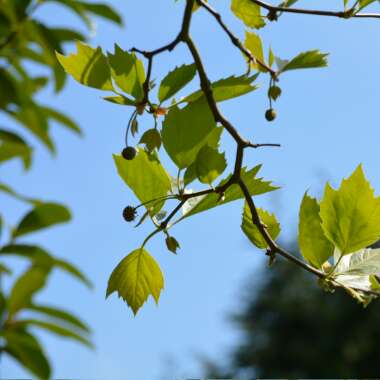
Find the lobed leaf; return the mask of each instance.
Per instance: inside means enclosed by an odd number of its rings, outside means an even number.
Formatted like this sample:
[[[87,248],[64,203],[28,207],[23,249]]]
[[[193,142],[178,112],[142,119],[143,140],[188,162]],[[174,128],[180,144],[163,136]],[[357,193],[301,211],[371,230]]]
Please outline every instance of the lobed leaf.
[[[319,214],[320,210],[320,207],[316,199],[309,196],[305,192],[301,205],[299,215],[299,229],[298,240],[301,252],[304,258],[310,262],[314,266],[318,268],[322,268],[322,265],[334,254],[334,245],[325,237],[321,224],[322,222]]]
[[[65,70],[68,73],[81,84],[103,90],[113,90],[113,85],[112,85],[110,68],[109,68],[106,56],[102,52],[101,48],[99,47],[95,49],[88,45],[78,41],[77,44],[77,53],[66,56],[56,52],[57,58],[58,60]]]
[[[148,298],[150,294],[158,304],[160,293],[164,286],[164,281],[162,273],[158,265],[145,249],[141,248],[133,251],[120,262],[111,274],[108,285],[106,297],[117,291],[119,297],[123,298],[136,315],[140,308]]]
[[[343,180],[339,189],[335,190],[327,183],[324,195],[320,205],[320,214],[322,221],[322,227],[326,236],[340,251],[342,255],[348,254],[369,246],[377,241],[380,236],[380,198],[374,197],[374,191],[366,179],[361,165],[360,164],[349,178]]]

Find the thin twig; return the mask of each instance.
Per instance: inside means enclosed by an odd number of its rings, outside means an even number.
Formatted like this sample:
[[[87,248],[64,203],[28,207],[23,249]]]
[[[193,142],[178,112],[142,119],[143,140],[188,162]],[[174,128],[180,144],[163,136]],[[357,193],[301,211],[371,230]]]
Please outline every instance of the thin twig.
[[[203,0],[196,0],[198,4],[210,13],[214,17],[221,27],[226,33],[230,39],[233,44],[247,57],[250,63],[255,63],[260,66],[266,71],[270,73],[273,78],[276,78],[276,71],[274,70],[265,63],[258,58],[252,55],[252,54],[243,44],[233,33],[227,26],[224,22],[220,14],[213,8],[207,3]]]
[[[376,13],[359,13],[355,14],[353,9],[351,8],[347,10],[343,11],[331,11],[321,10],[305,9],[289,7],[285,7],[277,6],[273,5],[261,0],[249,0],[252,2],[262,7],[270,12],[274,12],[275,13],[279,12],[301,14],[321,16],[334,17],[346,19],[353,18],[380,18],[380,14]]]

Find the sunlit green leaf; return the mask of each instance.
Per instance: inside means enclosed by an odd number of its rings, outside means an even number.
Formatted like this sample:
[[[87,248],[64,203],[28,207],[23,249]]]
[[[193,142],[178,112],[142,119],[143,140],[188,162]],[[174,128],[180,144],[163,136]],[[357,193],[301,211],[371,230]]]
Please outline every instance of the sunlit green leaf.
[[[324,262],[333,255],[334,250],[334,246],[325,236],[321,225],[322,221],[319,215],[320,207],[317,200],[305,194],[301,206],[299,214],[299,233],[298,240],[300,248],[302,254],[310,263],[316,267],[321,268]]]
[[[252,1],[248,0],[232,0],[231,5],[231,10],[238,18],[242,20],[247,27],[259,29],[265,26],[265,21],[261,14],[261,7]]]
[[[196,73],[196,67],[194,63],[190,65],[183,65],[179,67],[168,73],[168,74],[161,82],[158,94],[159,101],[162,102],[168,99],[174,95],[188,83],[193,79]]]
[[[104,97],[103,99],[112,103],[121,105],[132,106],[136,106],[136,102],[133,100],[125,96],[120,95],[118,96],[114,96]]]
[[[211,184],[219,175],[223,173],[227,165],[226,159],[224,154],[218,152],[217,150],[206,145],[198,152],[197,157],[195,163],[197,176],[201,183]]]
[[[161,164],[156,154],[149,154],[142,149],[137,149],[137,156],[132,160],[125,160],[122,156],[114,155],[114,159],[119,175],[135,194],[138,199],[143,203],[150,201],[160,199],[145,206],[150,212],[151,216],[155,214],[162,208],[164,201],[160,200],[167,195],[171,188],[171,183],[169,175]]]
[[[249,76],[244,75],[236,77],[237,76],[231,76],[227,78],[221,79],[211,84],[213,90],[213,94],[214,98],[217,102],[221,102],[227,100],[244,95],[257,89],[258,87],[251,84],[256,80],[258,75],[256,73],[255,75]],[[188,103],[196,101],[204,95],[202,90],[198,90],[182,99],[180,103],[186,102]]]
[[[57,52],[56,54],[59,61],[67,73],[71,74],[78,82],[87,86],[103,90],[113,90],[113,86],[111,80],[111,74],[106,57],[102,52],[101,48],[99,47],[95,49],[79,41],[77,43],[77,53],[65,56]]]
[[[144,66],[141,60],[138,59],[134,53],[130,53],[121,49],[116,43],[114,54],[108,53],[108,59],[111,69],[111,74],[116,83],[119,88],[132,96],[137,100],[142,100],[144,94],[143,89],[143,84],[145,80],[145,73]]]
[[[324,195],[320,207],[320,214],[322,221],[322,227],[326,236],[340,251],[342,255],[348,254],[369,246],[379,240],[380,234],[380,198],[374,197],[374,191],[366,179],[361,164],[349,178],[343,180],[339,189],[335,190],[327,183]]]
[[[288,62],[281,68],[281,72],[283,72],[298,69],[316,68],[323,67],[327,66],[327,58],[328,54],[321,53],[318,49],[305,52],[301,53],[294,58]]]
[[[153,128],[144,132],[144,133],[141,138],[139,143],[141,144],[145,144],[146,148],[149,152],[153,151],[155,149],[159,150],[159,149],[161,145],[161,136],[158,130],[154,128]]]
[[[245,203],[242,222],[241,228],[250,241],[258,248],[264,249],[268,248],[268,244],[262,235],[257,226],[253,223],[251,211],[247,203]],[[265,225],[268,232],[272,239],[275,240],[280,233],[280,225],[277,221],[275,215],[268,212],[262,209],[258,209],[258,214],[262,223]]]
[[[245,37],[245,42],[244,44],[246,48],[250,51],[253,56],[254,57],[258,59],[262,62],[265,62],[263,47],[261,39],[256,33],[252,32],[246,32]],[[254,62],[251,62],[251,67],[259,71],[263,71],[265,72],[266,70],[262,68],[263,67]]]
[[[204,99],[199,100],[189,104],[185,107],[181,109],[177,107],[171,108],[163,123],[162,136],[163,144],[167,153],[176,165],[181,169],[188,167],[195,159],[199,151],[206,142],[208,137],[216,126],[215,120],[208,105]]]
[[[143,247],[133,251],[120,262],[111,274],[108,284],[107,293],[107,297],[116,291],[119,297],[123,298],[131,308],[135,315],[150,295],[152,295],[157,304],[164,285],[164,281],[162,273],[157,263]]]
[[[222,205],[245,197],[240,188],[237,184],[233,184],[226,190],[223,198],[221,199],[220,195],[213,193],[198,198],[191,207],[188,207],[184,214],[183,218],[202,212],[220,205]],[[276,190],[277,188],[272,185],[271,182],[265,181],[261,178],[257,178],[256,176],[262,165],[259,165],[248,171],[243,167],[241,176],[248,188],[251,195],[259,195]],[[221,181],[218,186],[225,184],[229,180],[231,176],[229,176]]]

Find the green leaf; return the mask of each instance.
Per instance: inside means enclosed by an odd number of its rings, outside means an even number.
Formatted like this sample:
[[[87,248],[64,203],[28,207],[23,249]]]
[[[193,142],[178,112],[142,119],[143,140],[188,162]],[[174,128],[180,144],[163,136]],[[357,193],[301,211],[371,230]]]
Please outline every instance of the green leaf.
[[[145,144],[146,148],[149,152],[151,152],[155,149],[159,150],[161,146],[161,136],[158,130],[154,128],[146,131],[142,136],[139,143],[141,144]]]
[[[268,245],[255,224],[253,224],[251,211],[247,203],[245,203],[241,228],[250,241],[257,247],[261,249],[265,249],[268,248]],[[262,209],[257,209],[261,221],[267,228],[267,230],[272,239],[275,240],[278,236],[280,232],[280,225],[277,221],[275,215],[268,212]]]
[[[103,90],[113,90],[113,87],[111,79],[111,75],[106,56],[102,52],[101,48],[99,47],[95,49],[79,41],[77,43],[77,53],[65,56],[57,52],[56,54],[59,61],[67,73],[71,74],[79,83],[91,87]]]
[[[50,272],[51,268],[49,265],[40,265],[34,264],[23,274],[19,277],[13,286],[10,293],[8,300],[8,309],[11,316],[13,315],[28,305],[29,305],[34,294],[44,287],[47,277]]]
[[[175,107],[171,108],[163,123],[162,134],[162,139],[165,150],[176,165],[181,169],[185,168],[194,162],[199,151],[206,142],[211,132],[215,129],[216,125],[213,115],[205,100],[202,98],[190,104],[182,109]]]
[[[55,150],[54,144],[49,134],[49,127],[47,117],[39,106],[32,102],[29,101],[16,110],[10,110],[6,111],[8,115],[12,117],[25,128],[32,133],[52,152],[56,151]]]
[[[282,67],[280,71],[283,72],[298,69],[317,68],[322,67],[326,67],[328,63],[326,57],[329,55],[322,53],[318,50],[312,50],[301,53],[294,58],[288,62]]]
[[[91,3],[80,1],[76,1],[76,3],[79,3],[85,10],[98,16],[106,19],[115,23],[119,25],[123,24],[122,18],[120,16],[113,8],[106,4],[102,3]]]
[[[116,43],[115,45],[114,54],[108,53],[108,59],[111,69],[111,75],[120,89],[134,97],[138,101],[142,100],[144,95],[143,86],[145,79],[145,73],[144,66],[141,60],[137,59],[134,53],[130,53],[121,49]]]
[[[332,256],[334,252],[334,246],[325,236],[321,225],[322,221],[319,215],[320,207],[316,199],[309,197],[305,192],[301,205],[299,216],[299,234],[298,239],[301,252],[304,258],[308,260],[312,265],[318,268],[322,268],[323,263],[328,260],[328,258]]]
[[[79,318],[64,310],[49,306],[41,305],[31,304],[26,308],[32,311],[55,319],[73,326],[89,334],[90,330],[86,324],[79,319]]]
[[[23,202],[29,203],[37,205],[41,204],[41,202],[39,200],[32,198],[27,197],[17,192],[11,188],[11,187],[4,183],[0,182],[0,192],[2,192],[19,200]]]
[[[49,119],[52,119],[57,122],[65,126],[76,133],[81,134],[81,130],[77,124],[70,118],[64,114],[52,108],[44,106],[45,107],[41,107],[41,109]]]
[[[165,197],[171,189],[171,183],[170,178],[155,153],[149,154],[142,149],[137,149],[136,157],[132,160],[126,160],[122,157],[118,155],[113,156],[119,175],[131,189],[139,200],[143,203],[160,198]],[[145,206],[149,211],[151,216],[155,215],[162,207],[164,203],[164,201],[153,202]]]
[[[56,258],[50,255],[47,251],[40,247],[29,245],[12,244],[4,246],[0,249],[0,255],[16,255],[26,259],[28,259],[41,266],[54,266],[62,270],[71,275],[83,283],[90,288],[92,288],[92,284],[83,273],[72,264],[65,260]]]
[[[59,224],[64,223],[70,220],[71,216],[69,210],[65,207],[59,204],[53,203],[44,203],[34,207],[30,212],[25,215],[13,232],[12,236],[14,238]]]
[[[117,291],[119,297],[123,298],[132,309],[135,315],[150,295],[152,295],[156,303],[158,303],[160,293],[164,286],[164,281],[162,273],[157,263],[143,247],[133,251],[120,262],[111,274],[108,285],[106,297]]]
[[[258,75],[256,74],[248,77],[244,75],[236,77],[235,76],[231,76],[227,78],[221,79],[211,84],[213,91],[214,99],[218,102],[227,100],[244,95],[257,89],[259,87],[251,84],[257,79]],[[199,90],[183,98],[179,103],[185,102],[190,103],[195,101],[204,96],[203,91]]]
[[[76,341],[85,345],[90,348],[93,348],[93,344],[89,340],[87,337],[83,336],[76,332],[66,327],[49,322],[32,319],[17,320],[17,325],[26,326],[35,326],[53,333],[62,337],[72,339]]]
[[[226,159],[224,154],[218,152],[217,150],[206,145],[198,152],[197,157],[195,163],[197,176],[200,182],[210,184],[224,171],[227,165]]]
[[[265,62],[263,47],[261,39],[256,33],[252,32],[246,32],[245,37],[245,44],[244,42],[245,47],[249,50],[254,57],[258,59],[262,62]],[[254,62],[251,62],[251,67],[256,70],[265,72],[266,70],[261,66]]]
[[[121,95],[119,96],[114,96],[104,97],[103,99],[107,101],[111,102],[115,104],[130,106],[136,106],[136,102],[125,96]]]
[[[250,28],[254,28],[258,29],[264,27],[265,25],[264,19],[261,14],[261,7],[249,0],[232,0],[231,5],[231,9],[235,16],[242,20],[246,26]]]
[[[46,380],[50,378],[51,371],[49,363],[42,348],[37,340],[34,336],[23,330],[19,329],[7,329],[2,334],[6,341],[5,351],[17,360],[22,365],[29,370],[40,379]]]
[[[173,71],[169,72],[167,76],[163,79],[160,85],[158,96],[160,103],[168,99],[174,95],[193,79],[196,73],[196,67],[194,63],[190,65],[183,65],[174,69]]]
[[[342,255],[348,254],[369,246],[379,240],[380,232],[380,198],[374,197],[374,191],[366,179],[361,165],[359,165],[352,175],[347,179],[343,180],[339,189],[335,190],[327,183],[324,195],[320,207],[320,214],[322,221],[322,227],[326,236],[340,251]]]
[[[207,210],[245,197],[237,184],[232,184],[226,191],[222,200],[219,194],[212,193],[194,200],[194,204],[185,206],[184,215],[181,219]],[[277,187],[272,186],[271,182],[263,181],[263,178],[255,178],[262,165],[259,165],[248,171],[243,167],[241,175],[249,190],[251,196],[258,195],[273,191],[277,189]],[[221,186],[227,182],[231,177],[231,175],[220,182],[218,186]]]
[[[29,146],[28,146],[24,139],[12,132],[4,129],[0,129],[0,163],[10,160],[14,158],[20,158],[23,163],[24,169],[30,168],[32,152],[34,150]]]

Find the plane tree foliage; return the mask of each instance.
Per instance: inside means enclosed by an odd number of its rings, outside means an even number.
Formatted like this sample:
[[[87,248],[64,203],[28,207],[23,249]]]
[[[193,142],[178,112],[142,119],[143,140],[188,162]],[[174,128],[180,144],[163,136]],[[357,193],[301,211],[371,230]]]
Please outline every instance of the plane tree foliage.
[[[57,51],[57,57],[63,68],[80,84],[103,91],[105,100],[130,109],[130,117],[126,130],[125,141],[114,157],[117,172],[136,197],[136,201],[122,210],[125,220],[131,222],[139,215],[138,226],[150,220],[153,227],[139,247],[131,247],[131,253],[121,260],[110,276],[106,293],[107,297],[114,292],[126,302],[135,315],[150,295],[157,303],[164,284],[164,277],[156,260],[146,247],[151,238],[160,234],[169,252],[176,253],[180,247],[179,238],[174,236],[176,224],[196,215],[233,201],[242,209],[241,229],[253,245],[263,250],[271,262],[279,255],[316,277],[322,288],[331,292],[340,287],[364,306],[380,294],[380,250],[369,248],[380,237],[380,201],[367,179],[360,163],[336,188],[327,183],[322,199],[316,199],[306,192],[300,205],[298,239],[302,259],[286,250],[277,242],[281,232],[280,224],[272,210],[259,209],[256,205],[256,197],[279,189],[259,175],[261,166],[244,161],[244,152],[250,149],[279,149],[279,142],[267,143],[249,141],[239,132],[239,125],[235,125],[223,115],[221,102],[232,100],[258,90],[258,84],[265,80],[269,106],[263,114],[269,123],[277,117],[274,103],[287,94],[281,86],[281,80],[290,71],[325,68],[328,63],[328,54],[313,47],[292,57],[280,57],[260,39],[261,28],[269,27],[281,17],[310,17],[314,16],[336,18],[349,22],[354,19],[380,18],[379,14],[368,12],[378,6],[377,0],[339,1],[340,11],[299,8],[297,0],[285,1],[276,6],[260,0],[231,0],[230,10],[241,22],[241,28],[245,28],[245,37],[242,41],[226,23],[222,14],[205,0],[182,0],[176,6],[181,8],[182,23],[177,35],[166,44],[150,51],[131,46],[125,49],[117,45],[110,52],[78,42],[76,51],[66,56]],[[232,43],[246,63],[246,72],[234,72],[232,67],[230,76],[212,82],[203,63],[203,59],[192,36],[192,20],[202,11],[225,32],[226,44]],[[175,62],[166,75],[155,79],[154,66],[161,54],[173,51],[179,45],[185,45],[192,59],[188,62]],[[224,133],[236,143],[235,151],[223,151],[219,141]],[[186,87],[193,81],[198,81],[200,89],[178,98],[178,91],[186,92]],[[169,158],[178,170],[171,171],[162,164],[162,157]],[[151,115],[151,125],[140,125],[139,120],[143,114]],[[230,174],[225,168],[233,166]],[[212,45],[212,34],[207,38]]]
[[[84,22],[88,29],[93,29],[94,16],[104,18],[121,26],[122,21],[119,15],[106,4],[71,0],[0,0],[0,166],[18,160],[26,172],[32,166],[36,148],[41,145],[54,155],[56,151],[55,144],[51,136],[51,128],[61,126],[76,134],[81,134],[81,130],[73,120],[60,110],[41,103],[38,99],[39,92],[52,90],[57,93],[63,89],[67,75],[56,58],[56,52],[63,53],[65,44],[77,41],[85,41],[86,37],[71,26],[56,27],[41,21],[38,15],[41,8],[52,4],[69,9]],[[36,296],[44,290],[53,271],[62,271],[91,289],[91,282],[77,267],[63,258],[57,257],[38,244],[30,244],[32,234],[71,221],[70,209],[61,204],[32,197],[25,188],[21,194],[2,176],[0,180],[0,192],[3,199],[0,210],[0,286],[0,297],[0,356],[9,355],[37,378],[48,379],[52,376],[51,364],[45,349],[38,338],[37,331],[41,330],[63,338],[68,338],[92,348],[90,328],[74,313],[56,305],[37,301]],[[7,221],[5,202],[12,198],[20,204],[15,213],[24,213],[14,226]],[[20,265],[15,262],[24,261],[24,271],[18,276]]]

